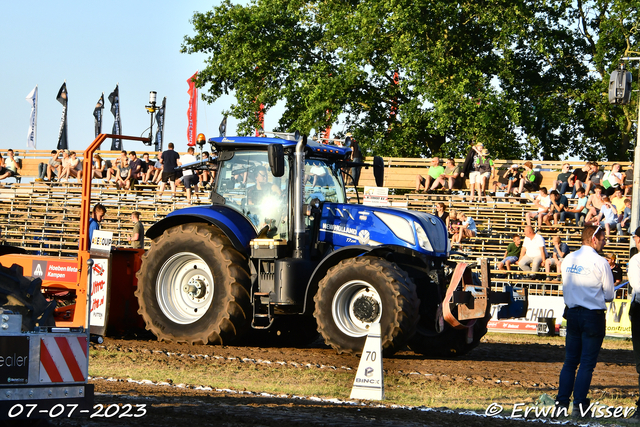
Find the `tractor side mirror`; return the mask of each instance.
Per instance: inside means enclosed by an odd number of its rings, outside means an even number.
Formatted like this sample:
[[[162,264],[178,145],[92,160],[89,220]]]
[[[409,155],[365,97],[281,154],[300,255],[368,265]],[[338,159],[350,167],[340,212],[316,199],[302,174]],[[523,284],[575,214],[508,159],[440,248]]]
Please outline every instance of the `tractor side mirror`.
[[[285,159],[284,158],[284,149],[282,144],[273,143],[268,146],[268,158],[271,171],[274,177],[282,177],[284,174]]]
[[[376,186],[381,187],[384,185],[384,162],[381,156],[375,156],[373,163],[373,172],[376,184]]]

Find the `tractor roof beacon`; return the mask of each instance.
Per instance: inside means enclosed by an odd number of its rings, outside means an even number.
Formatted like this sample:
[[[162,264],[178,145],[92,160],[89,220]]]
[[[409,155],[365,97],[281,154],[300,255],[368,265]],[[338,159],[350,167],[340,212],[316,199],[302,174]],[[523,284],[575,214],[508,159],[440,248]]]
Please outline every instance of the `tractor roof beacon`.
[[[209,140],[218,158],[181,166],[185,169],[216,169],[210,205],[176,210],[150,228],[146,235],[153,240],[137,274],[139,311],[149,328],[160,339],[177,342],[227,344],[245,335],[256,336],[262,330],[261,338],[299,344],[316,339],[318,331],[326,342],[341,353],[360,354],[371,323],[381,323],[383,351],[388,356],[407,345],[422,354],[460,355],[474,348],[486,332],[492,303],[502,304],[501,317],[520,317],[527,308],[527,291],[508,288],[501,292],[491,291],[488,264],[484,261],[481,276],[473,274],[467,264],[449,261],[450,244],[444,223],[434,215],[403,209],[347,204],[345,179],[356,185],[360,167],[373,167],[378,185],[382,185],[383,159],[375,158],[373,165],[350,161],[352,151],[348,137],[338,145],[321,144],[295,134],[278,133],[271,137],[227,137],[222,126],[220,137]]]

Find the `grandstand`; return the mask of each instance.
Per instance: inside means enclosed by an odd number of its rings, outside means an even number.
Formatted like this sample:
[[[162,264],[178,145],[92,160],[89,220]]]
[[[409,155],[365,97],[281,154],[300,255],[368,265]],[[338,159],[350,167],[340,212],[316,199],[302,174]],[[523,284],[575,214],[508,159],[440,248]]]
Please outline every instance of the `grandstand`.
[[[50,151],[31,151],[20,155],[20,178],[5,180],[0,189],[0,239],[7,244],[22,247],[31,253],[55,256],[75,256],[78,250],[81,186],[77,182],[48,184],[34,181],[37,176],[38,163],[49,161]],[[411,159],[385,158],[385,185],[390,188],[390,202],[410,209],[434,213],[436,202],[443,202],[450,209],[461,211],[474,218],[479,230],[477,237],[464,241],[460,253],[453,256],[473,261],[481,257],[488,258],[492,269],[496,268],[513,234],[523,234],[525,212],[532,210],[531,204],[522,197],[510,197],[498,192],[486,202],[465,202],[467,191],[464,187],[450,195],[413,193],[416,173],[426,175],[428,159]],[[159,193],[153,187],[141,185],[130,191],[121,190],[94,180],[92,187],[92,205],[100,201],[109,210],[100,228],[113,232],[115,246],[128,246],[127,239],[132,230],[130,215],[133,211],[141,212],[141,220],[146,229],[172,211],[187,206],[185,191]],[[551,236],[559,234],[572,250],[579,249],[581,229],[574,224],[556,226],[554,231],[544,227],[539,231],[546,240],[548,252],[551,252]],[[537,161],[533,164],[541,186],[550,187],[565,162],[545,162]],[[612,236],[604,253],[615,253],[624,272],[629,256],[629,237]],[[559,295],[562,289],[556,273],[550,273],[555,280],[549,281],[527,279],[531,292],[547,295]],[[374,185],[371,169],[363,169],[359,186]],[[196,204],[209,204],[209,193],[196,192]],[[511,165],[513,161],[495,161],[499,173]],[[104,159],[113,159],[120,153],[108,151],[98,151]],[[522,279],[507,277],[495,280],[512,283],[524,283]],[[585,162],[570,162],[573,168],[582,166]],[[605,162],[600,165],[608,169],[613,162]],[[629,167],[629,163],[622,163],[623,170]],[[355,193],[348,193],[355,203]],[[491,270],[495,276],[498,270]]]

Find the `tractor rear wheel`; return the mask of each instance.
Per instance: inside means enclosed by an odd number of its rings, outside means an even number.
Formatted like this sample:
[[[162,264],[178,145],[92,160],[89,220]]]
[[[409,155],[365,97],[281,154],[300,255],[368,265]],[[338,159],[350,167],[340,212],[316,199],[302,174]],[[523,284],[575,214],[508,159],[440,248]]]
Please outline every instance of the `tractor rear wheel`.
[[[141,268],[137,274],[138,286],[136,293],[140,307],[138,313],[143,316],[147,328],[161,340],[171,342],[195,344],[228,344],[246,332],[250,321],[251,310],[249,293],[250,279],[247,258],[233,247],[228,238],[217,228],[204,224],[187,224],[170,228],[152,242],[150,249],[143,255]]]
[[[407,274],[394,263],[376,257],[359,257],[342,261],[328,271],[326,276],[319,284],[319,288],[314,298],[315,304],[315,315],[318,325],[318,329],[327,344],[333,347],[338,353],[361,354],[371,323],[380,322],[383,354],[389,356],[404,347],[409,337],[413,334],[418,318],[418,301],[415,286]]]

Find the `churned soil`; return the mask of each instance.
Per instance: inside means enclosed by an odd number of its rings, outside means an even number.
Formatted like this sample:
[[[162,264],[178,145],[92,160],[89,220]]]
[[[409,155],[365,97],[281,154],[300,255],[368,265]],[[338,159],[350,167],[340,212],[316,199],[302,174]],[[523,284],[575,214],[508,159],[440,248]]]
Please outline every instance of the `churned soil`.
[[[133,426],[209,425],[224,426],[362,426],[366,425],[387,426],[485,426],[523,426],[523,420],[485,417],[454,410],[440,409],[379,407],[377,403],[365,405],[346,404],[338,402],[250,393],[195,389],[191,387],[163,387],[158,385],[100,379],[94,379],[97,404],[146,404],[147,413],[141,418],[106,418],[54,420],[50,425],[63,426],[100,426],[104,425]],[[513,344],[494,341],[489,334],[474,351],[457,359],[428,359],[407,350],[384,360],[384,368],[387,373],[423,375],[431,381],[474,385],[478,387],[499,387],[505,389],[520,387],[538,389],[555,397],[565,349],[557,339],[551,343]],[[105,349],[145,353],[165,352],[180,357],[195,355],[202,357],[207,354],[214,361],[240,360],[257,362],[272,361],[274,370],[289,366],[307,366],[340,370],[357,370],[359,358],[338,354],[321,344],[302,349],[296,348],[235,347],[229,346],[193,346],[163,343],[153,340],[135,340],[107,339],[102,345],[92,344],[95,350]],[[636,398],[638,387],[638,380],[631,350],[603,350],[593,377],[591,390],[602,394]]]

